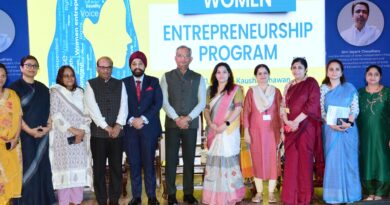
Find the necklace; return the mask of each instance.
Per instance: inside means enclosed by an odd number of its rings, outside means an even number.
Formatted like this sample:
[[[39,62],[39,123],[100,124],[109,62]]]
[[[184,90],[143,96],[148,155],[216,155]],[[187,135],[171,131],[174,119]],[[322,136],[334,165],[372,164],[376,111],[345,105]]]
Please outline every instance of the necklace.
[[[371,94],[379,92],[380,88],[381,90],[381,85],[378,85],[378,87],[377,85],[375,89],[373,89],[368,86],[366,86],[366,91]]]

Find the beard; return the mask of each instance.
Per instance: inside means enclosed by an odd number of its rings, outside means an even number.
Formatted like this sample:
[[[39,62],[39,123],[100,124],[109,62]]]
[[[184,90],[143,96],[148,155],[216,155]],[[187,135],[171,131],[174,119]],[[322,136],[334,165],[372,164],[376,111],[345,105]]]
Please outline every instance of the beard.
[[[144,74],[144,70],[138,69],[134,69],[133,71],[132,69],[132,74],[136,77],[140,77]]]

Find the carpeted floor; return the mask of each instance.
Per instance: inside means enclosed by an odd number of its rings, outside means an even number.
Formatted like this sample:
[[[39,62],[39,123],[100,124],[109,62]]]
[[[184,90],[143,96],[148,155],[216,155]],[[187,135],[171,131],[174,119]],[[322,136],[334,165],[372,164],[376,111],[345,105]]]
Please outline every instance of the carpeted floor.
[[[246,198],[239,204],[244,205],[250,205],[261,204],[265,205],[268,204],[268,192],[265,192],[263,202],[259,203],[255,203],[251,202],[252,195],[250,189],[247,189]],[[315,195],[313,200],[311,204],[318,205],[326,204],[322,199],[322,188],[315,188]],[[93,192],[85,192],[84,199],[82,205],[97,205],[97,203],[94,199],[95,197]],[[372,205],[381,205],[390,204],[390,199],[389,198],[379,201],[362,201],[353,204]],[[120,205],[127,205],[131,199],[131,194],[130,185],[128,182],[127,189],[127,196],[122,196],[120,200]],[[162,198],[163,191],[161,187],[156,190],[158,200],[159,200],[161,205],[167,204],[167,201]],[[180,204],[185,204],[182,199],[183,197],[183,191],[178,190],[177,194],[177,198]],[[195,198],[201,201],[202,190],[196,189],[194,193]],[[143,192],[142,199],[142,204],[145,205],[147,204],[147,196]],[[197,179],[195,176],[195,184],[199,186],[201,179]],[[275,193],[278,200],[279,200],[280,190]],[[267,187],[267,183],[264,183],[264,190],[268,190]],[[177,184],[180,184],[180,177],[178,177]],[[281,202],[272,203],[276,205],[282,204]]]

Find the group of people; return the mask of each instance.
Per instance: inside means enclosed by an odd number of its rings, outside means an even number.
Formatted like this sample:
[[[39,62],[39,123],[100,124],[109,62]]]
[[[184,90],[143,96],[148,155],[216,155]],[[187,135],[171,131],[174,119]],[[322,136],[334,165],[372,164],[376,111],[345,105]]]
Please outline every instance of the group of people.
[[[123,150],[129,159],[132,198],[128,205],[142,204],[142,173],[149,204],[160,204],[156,197],[155,153],[162,130],[159,114],[162,107],[165,112],[166,181],[169,205],[179,204],[176,197],[176,170],[179,160],[179,148],[183,161],[183,201],[189,204],[199,204],[194,195],[194,162],[200,114],[204,112],[208,148],[203,188],[202,203],[213,205],[234,204],[244,199],[245,188],[240,166],[240,139],[242,127],[245,142],[249,144],[253,167],[254,181],[257,193],[252,198],[253,203],[263,201],[263,181],[268,180],[268,203],[276,203],[275,190],[278,176],[284,175],[281,201],[286,204],[310,204],[313,194],[313,172],[316,178],[323,181],[323,198],[328,203],[347,203],[361,200],[361,183],[369,200],[378,200],[390,193],[390,180],[390,89],[380,84],[382,69],[376,65],[368,66],[365,74],[367,85],[358,91],[345,80],[343,64],[338,60],[330,60],[326,66],[326,75],[320,87],[315,79],[307,75],[308,67],[306,58],[295,58],[291,64],[291,71],[294,79],[286,85],[283,93],[269,82],[271,71],[266,64],[258,64],[253,71],[258,83],[248,89],[245,96],[242,87],[234,83],[233,71],[227,63],[218,63],[213,70],[208,90],[204,77],[189,68],[192,58],[191,48],[182,45],[176,49],[175,59],[177,67],[163,75],[160,81],[156,78],[145,74],[147,59],[143,52],[137,51],[130,56],[129,63],[132,75],[121,80],[112,77],[113,62],[107,55],[99,58],[96,65],[98,76],[88,81],[84,90],[77,85],[73,68],[67,64],[59,69],[55,85],[49,89],[43,84],[34,79],[39,69],[38,60],[33,56],[25,56],[20,63],[22,78],[12,83],[9,88],[4,88],[7,77],[7,68],[0,63],[0,204],[6,204],[11,200],[16,204],[52,204],[56,202],[53,190],[57,190],[59,205],[82,204],[84,187],[93,188],[99,205],[118,204],[121,191]],[[282,167],[279,145],[284,142],[285,160]],[[109,168],[108,179],[106,183],[106,170],[107,162]]]

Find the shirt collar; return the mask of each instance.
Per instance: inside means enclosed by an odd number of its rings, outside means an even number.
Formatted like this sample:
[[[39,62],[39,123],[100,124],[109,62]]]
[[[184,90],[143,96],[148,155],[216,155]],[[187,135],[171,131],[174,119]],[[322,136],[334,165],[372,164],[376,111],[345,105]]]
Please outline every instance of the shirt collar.
[[[142,77],[137,77],[133,76],[134,78],[134,82],[139,81],[141,81],[141,84],[144,78],[144,75],[140,76]]]

